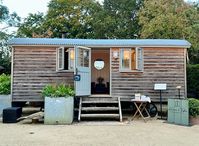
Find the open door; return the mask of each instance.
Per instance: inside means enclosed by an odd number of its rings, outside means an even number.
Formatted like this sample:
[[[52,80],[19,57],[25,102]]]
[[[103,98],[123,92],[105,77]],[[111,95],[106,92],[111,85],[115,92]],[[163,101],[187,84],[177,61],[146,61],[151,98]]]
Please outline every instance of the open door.
[[[76,96],[87,96],[91,95],[91,49],[86,47],[78,46],[76,46],[75,49],[75,82],[75,90]]]

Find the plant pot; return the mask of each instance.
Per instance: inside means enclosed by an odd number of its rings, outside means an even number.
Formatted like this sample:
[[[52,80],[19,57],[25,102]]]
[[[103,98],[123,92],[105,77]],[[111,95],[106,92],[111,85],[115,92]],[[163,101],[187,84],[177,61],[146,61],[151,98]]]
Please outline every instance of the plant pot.
[[[66,97],[68,98],[62,97],[55,97],[57,98],[49,97],[45,97],[44,115],[44,124],[71,124],[73,122],[74,106],[74,97]]]
[[[0,95],[0,117],[2,114],[3,109],[10,107],[11,107],[11,95]]]
[[[190,125],[199,125],[199,116],[195,116],[197,117],[190,116],[190,120],[189,118],[190,122]]]

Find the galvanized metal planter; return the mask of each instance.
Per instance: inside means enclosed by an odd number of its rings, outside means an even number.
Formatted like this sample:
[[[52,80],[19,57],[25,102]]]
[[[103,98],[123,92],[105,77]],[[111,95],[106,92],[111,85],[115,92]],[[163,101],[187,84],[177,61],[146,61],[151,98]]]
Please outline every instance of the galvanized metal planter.
[[[168,99],[168,122],[182,125],[189,125],[189,104],[188,100],[184,99]]]
[[[74,104],[74,97],[66,97],[68,98],[62,97],[55,98],[49,97],[45,97],[44,115],[44,124],[71,124],[73,122]]]
[[[0,117],[2,114],[3,109],[8,108],[6,107],[11,107],[11,95],[0,95]]]

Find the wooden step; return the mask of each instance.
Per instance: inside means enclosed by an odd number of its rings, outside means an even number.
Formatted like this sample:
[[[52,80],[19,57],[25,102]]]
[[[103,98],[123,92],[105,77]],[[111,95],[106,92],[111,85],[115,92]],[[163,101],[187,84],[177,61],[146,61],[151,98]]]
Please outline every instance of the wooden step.
[[[83,104],[102,104],[100,103],[104,104],[103,103],[109,104],[110,102],[110,104],[114,103],[118,103],[118,101],[82,101]]]
[[[120,109],[117,107],[82,107],[82,111],[117,111]]]
[[[119,118],[119,114],[81,114],[81,118]]]
[[[85,101],[118,101],[118,98],[114,97],[82,97],[82,100]]]

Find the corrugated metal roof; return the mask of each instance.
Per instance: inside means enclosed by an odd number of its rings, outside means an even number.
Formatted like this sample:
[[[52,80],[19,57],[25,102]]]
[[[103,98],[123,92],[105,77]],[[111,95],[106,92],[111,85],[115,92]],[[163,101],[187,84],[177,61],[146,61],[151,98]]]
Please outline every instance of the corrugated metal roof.
[[[71,47],[76,45],[78,46],[97,47],[128,47],[132,46],[151,47],[176,47],[189,48],[191,45],[188,41],[184,40],[164,39],[69,39],[51,38],[14,38],[9,41],[9,45],[12,46],[27,46],[31,45],[42,46],[66,46]]]

